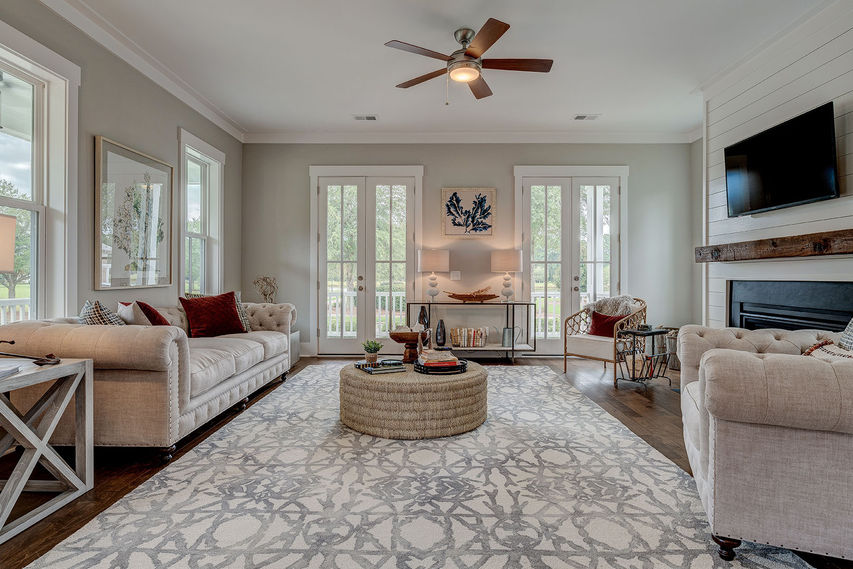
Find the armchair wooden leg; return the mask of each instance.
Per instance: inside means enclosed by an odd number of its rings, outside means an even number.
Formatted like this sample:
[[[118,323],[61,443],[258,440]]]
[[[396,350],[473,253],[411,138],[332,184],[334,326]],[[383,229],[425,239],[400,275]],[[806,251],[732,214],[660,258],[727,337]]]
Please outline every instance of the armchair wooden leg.
[[[567,357],[564,353],[564,374],[568,373],[567,372]]]
[[[741,545],[741,540],[721,537],[712,534],[712,539],[719,547],[719,555],[723,560],[730,561],[734,559],[736,555],[734,549]]]
[[[613,371],[613,376],[614,388],[618,388],[618,377],[617,373],[618,367],[614,362]]]

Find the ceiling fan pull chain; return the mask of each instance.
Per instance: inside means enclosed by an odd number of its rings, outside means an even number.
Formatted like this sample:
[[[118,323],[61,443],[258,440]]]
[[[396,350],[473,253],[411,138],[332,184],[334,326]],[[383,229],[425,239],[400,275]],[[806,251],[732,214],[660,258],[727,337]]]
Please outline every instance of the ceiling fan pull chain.
[[[450,73],[446,74],[446,81],[445,106],[449,106],[449,74]]]

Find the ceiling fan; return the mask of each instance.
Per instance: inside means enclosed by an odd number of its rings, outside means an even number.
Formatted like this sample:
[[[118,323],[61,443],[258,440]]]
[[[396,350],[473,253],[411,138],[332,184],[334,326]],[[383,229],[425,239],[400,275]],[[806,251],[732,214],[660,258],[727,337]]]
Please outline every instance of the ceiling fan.
[[[549,72],[554,61],[550,59],[481,59],[484,53],[509,29],[510,25],[490,17],[478,33],[469,28],[459,28],[454,33],[454,37],[463,47],[448,56],[438,52],[397,40],[387,41],[386,46],[437,59],[447,62],[446,67],[418,77],[397,85],[398,88],[408,88],[448,73],[451,80],[467,83],[476,99],[482,99],[493,94],[481,73],[481,69],[490,69],[514,71],[540,72],[545,73]]]

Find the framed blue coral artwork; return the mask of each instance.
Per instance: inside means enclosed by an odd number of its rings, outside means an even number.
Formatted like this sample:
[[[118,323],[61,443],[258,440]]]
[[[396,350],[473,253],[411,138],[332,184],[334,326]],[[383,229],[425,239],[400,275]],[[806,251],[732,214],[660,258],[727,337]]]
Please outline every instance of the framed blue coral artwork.
[[[495,188],[442,188],[442,203],[441,214],[443,234],[449,237],[492,237],[495,218],[495,211],[494,207],[496,194]]]

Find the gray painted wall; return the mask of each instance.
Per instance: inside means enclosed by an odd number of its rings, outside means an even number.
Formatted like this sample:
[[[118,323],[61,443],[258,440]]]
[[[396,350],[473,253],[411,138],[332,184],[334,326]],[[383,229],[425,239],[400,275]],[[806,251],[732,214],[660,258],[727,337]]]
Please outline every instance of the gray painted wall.
[[[628,282],[623,281],[623,291],[649,300],[649,320],[656,324],[679,325],[694,321],[698,294],[695,289],[693,255],[696,186],[691,175],[691,146],[687,144],[416,144],[396,145],[246,144],[243,153],[243,289],[246,299],[258,299],[251,282],[258,274],[273,274],[280,279],[279,299],[294,302],[301,314],[296,326],[307,340],[309,273],[309,165],[383,165],[424,164],[424,246],[451,248],[451,269],[463,271],[463,282],[450,284],[442,275],[441,289],[464,290],[490,284],[498,290],[501,276],[490,273],[488,249],[511,247],[514,210],[513,165],[628,165],[628,234],[621,237],[628,242]],[[498,188],[496,234],[493,240],[443,240],[438,225],[440,189],[445,186],[485,186]]]
[[[703,225],[703,197],[704,191],[703,168],[703,159],[704,153],[703,140],[699,139],[690,144],[691,206],[692,218],[691,222],[692,230],[692,242],[693,248],[703,245],[702,229]],[[692,265],[692,289],[694,293],[692,298],[693,304],[691,323],[699,324],[703,322],[702,307],[703,302],[702,293],[702,265],[695,263],[693,249],[691,248],[690,254]]]
[[[78,306],[87,298],[98,298],[110,305],[118,300],[139,299],[156,304],[176,304],[178,291],[177,224],[173,230],[173,287],[123,291],[97,292],[93,290],[94,208],[94,136],[101,134],[175,166],[175,184],[179,179],[177,167],[179,157],[178,128],[182,127],[226,153],[225,184],[224,286],[228,290],[241,288],[242,144],[40,3],[33,0],[4,0],[0,5],[0,19],[73,62],[82,68],[82,83],[79,93],[79,227]]]

